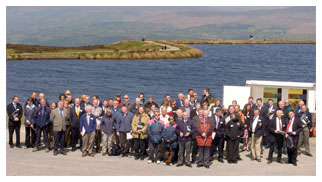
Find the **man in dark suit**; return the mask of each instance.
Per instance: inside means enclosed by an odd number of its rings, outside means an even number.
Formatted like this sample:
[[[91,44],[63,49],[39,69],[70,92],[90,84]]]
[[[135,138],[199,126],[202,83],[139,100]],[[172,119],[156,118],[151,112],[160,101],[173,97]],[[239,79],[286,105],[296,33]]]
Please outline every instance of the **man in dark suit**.
[[[71,143],[72,151],[75,151],[76,149],[76,144],[78,143],[78,139],[80,139],[80,149],[82,149],[82,138],[80,135],[79,129],[80,123],[80,119],[81,117],[85,112],[84,108],[80,106],[80,102],[79,98],[76,98],[74,103],[75,105],[75,106],[71,108],[70,114],[71,122]]]
[[[184,112],[187,112],[188,113],[188,117],[191,118],[190,115],[193,110],[193,109],[190,105],[190,103],[188,99],[185,99],[184,102],[184,106],[178,108],[180,109]]]
[[[20,133],[21,119],[23,112],[22,106],[19,102],[19,100],[18,96],[13,96],[12,99],[12,103],[8,104],[7,107],[7,112],[9,119],[8,119],[9,137],[9,144],[12,149],[13,147],[13,134],[15,131],[16,135],[16,147],[20,148]]]
[[[99,99],[99,96],[97,95],[93,95],[93,101],[96,100],[98,101],[98,107],[102,107],[102,103]]]
[[[176,101],[176,107],[179,108],[184,106],[184,94],[183,93],[179,93],[178,95],[178,99]]]
[[[151,108],[151,107],[153,104],[158,108],[159,108],[158,104],[154,102],[153,97],[154,96],[149,96],[148,98],[148,102],[143,106],[146,108],[152,109]]]
[[[38,100],[36,97],[37,97],[37,96],[36,92],[33,91],[30,96],[30,99],[31,98],[34,105],[37,106]],[[24,106],[26,106],[28,104],[28,100],[29,98],[28,98]]]
[[[84,100],[85,101],[80,104],[82,108],[86,108],[88,105],[92,105],[90,102],[90,96],[86,95],[84,99]]]
[[[251,95],[248,99],[248,103],[246,104],[249,104],[251,107],[251,111],[253,111],[256,107],[256,106],[253,101],[253,97]],[[244,109],[246,105],[245,103],[244,107]]]
[[[295,166],[297,166],[296,157],[297,159],[297,148],[299,137],[298,137],[303,128],[303,124],[297,116],[296,118],[293,110],[292,110],[290,111],[289,112],[289,117],[290,119],[288,124],[286,128],[286,138],[291,137],[293,140],[294,147],[293,148],[289,148],[287,149],[288,157],[288,163],[292,163]]]
[[[209,106],[209,102],[209,101],[212,96],[213,99],[213,97],[210,93],[210,89],[209,88],[205,88],[203,91],[203,95],[204,94],[201,99],[201,104],[205,102],[207,102]]]
[[[283,111],[282,118],[287,120],[288,122],[289,118],[288,114],[289,110],[285,107],[285,102],[283,101],[279,101],[278,106],[278,110],[282,110]]]
[[[257,98],[256,101],[256,107],[259,111],[260,112],[259,115],[261,117],[263,126],[262,129],[263,132],[262,137],[263,135],[262,140],[262,146],[268,147],[267,146],[267,142],[266,138],[267,134],[266,130],[268,123],[268,110],[267,108],[263,106],[262,101],[262,99],[261,98]]]
[[[277,108],[278,107],[274,106],[274,103],[272,99],[268,99],[267,114],[266,118],[267,120],[264,133],[266,134],[264,143],[270,145],[270,142],[268,140],[270,134],[268,126],[269,125],[269,121],[273,120],[273,119],[276,115]]]
[[[214,120],[215,124],[214,128],[215,136],[215,137],[212,142],[211,151],[210,153],[211,157],[212,158],[216,150],[218,151],[218,161],[222,163],[224,163],[223,158],[224,139],[225,127],[225,122],[224,117],[222,117],[221,109],[219,108],[217,108],[214,115],[212,116]]]
[[[285,132],[287,124],[286,125],[286,120],[282,118],[283,111],[281,110],[277,110],[276,112],[276,116],[271,120],[269,120],[268,127],[270,133],[268,137],[268,141],[270,142],[270,147],[267,164],[273,163],[272,162],[272,158],[276,145],[277,147],[278,153],[277,162],[283,164],[283,161],[281,160],[282,154],[282,150]]]

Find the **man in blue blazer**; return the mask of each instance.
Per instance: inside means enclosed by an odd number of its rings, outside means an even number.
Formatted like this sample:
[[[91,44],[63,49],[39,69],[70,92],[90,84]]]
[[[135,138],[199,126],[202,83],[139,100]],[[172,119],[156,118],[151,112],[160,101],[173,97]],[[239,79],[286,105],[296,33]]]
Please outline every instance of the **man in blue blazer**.
[[[82,157],[86,157],[84,156],[89,155],[92,157],[94,157],[94,155],[92,151],[95,137],[96,125],[96,118],[92,113],[92,107],[91,105],[87,105],[85,109],[86,110],[86,114],[81,115],[80,124],[79,131],[80,129],[80,134],[82,137],[82,143],[83,141],[82,148]]]

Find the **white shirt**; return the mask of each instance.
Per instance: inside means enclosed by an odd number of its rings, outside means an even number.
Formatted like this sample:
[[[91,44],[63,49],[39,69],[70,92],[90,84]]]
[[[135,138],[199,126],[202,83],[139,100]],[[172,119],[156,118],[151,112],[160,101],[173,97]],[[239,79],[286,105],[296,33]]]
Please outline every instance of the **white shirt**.
[[[253,121],[252,128],[252,132],[255,132],[255,128],[256,128],[258,122],[259,116],[256,116],[255,120]]]
[[[160,118],[160,120],[164,121],[164,123],[165,125],[169,123],[169,119],[168,121],[169,118],[169,115],[166,114],[164,117],[161,113]]]
[[[293,117],[290,122],[291,122],[291,124],[288,131],[286,132],[293,132],[292,127],[294,123],[294,117]]]
[[[272,112],[273,108],[273,104],[270,108],[269,106],[269,112]]]
[[[283,127],[282,124],[281,118],[276,117],[276,129],[277,131],[281,131],[279,127],[279,123],[281,125],[281,129]]]
[[[87,123],[89,126],[90,119],[90,115],[87,114]]]

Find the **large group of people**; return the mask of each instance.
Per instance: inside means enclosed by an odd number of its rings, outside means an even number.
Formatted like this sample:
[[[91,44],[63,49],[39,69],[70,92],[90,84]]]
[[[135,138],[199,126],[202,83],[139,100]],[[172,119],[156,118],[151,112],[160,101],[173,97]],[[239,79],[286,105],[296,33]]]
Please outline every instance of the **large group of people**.
[[[242,160],[239,153],[244,150],[251,153],[251,161],[261,161],[264,148],[269,148],[267,164],[273,163],[273,152],[277,149],[277,162],[284,163],[282,159],[283,153],[288,155],[288,163],[297,166],[297,155],[301,153],[300,146],[305,145],[305,155],[312,156],[309,146],[309,132],[312,127],[312,117],[303,100],[299,102],[299,107],[295,110],[286,107],[284,101],[279,101],[275,106],[272,99],[268,100],[267,106],[264,106],[262,99],[258,98],[254,104],[253,97],[249,97],[248,102],[242,110],[235,99],[227,108],[222,105],[220,99],[215,99],[210,93],[210,89],[204,88],[202,97],[198,99],[198,93],[189,88],[187,94],[179,93],[178,98],[172,100],[169,94],[165,95],[164,99],[160,105],[156,104],[151,95],[145,100],[144,93],[140,93],[132,104],[128,95],[124,95],[123,101],[119,93],[115,98],[100,100],[99,95],[92,95],[92,103],[90,95],[84,95],[74,98],[69,90],[59,95],[58,101],[48,102],[44,93],[39,93],[38,98],[36,92],[32,92],[24,105],[20,104],[18,96],[12,96],[12,102],[7,105],[9,137],[9,145],[13,149],[13,134],[16,133],[16,147],[20,147],[20,129],[22,116],[24,115],[25,135],[25,148],[32,148],[33,153],[44,149],[48,154],[52,149],[54,157],[59,154],[67,155],[67,148],[71,148],[71,153],[79,149],[82,157],[89,156],[93,157],[98,154],[111,156],[116,154],[120,157],[132,157],[136,160],[143,160],[148,154],[148,164],[154,163],[167,165],[186,166],[191,167],[195,162],[198,167],[210,168],[211,161],[217,158],[218,162],[224,163],[224,158],[230,164],[237,164],[238,160]]]

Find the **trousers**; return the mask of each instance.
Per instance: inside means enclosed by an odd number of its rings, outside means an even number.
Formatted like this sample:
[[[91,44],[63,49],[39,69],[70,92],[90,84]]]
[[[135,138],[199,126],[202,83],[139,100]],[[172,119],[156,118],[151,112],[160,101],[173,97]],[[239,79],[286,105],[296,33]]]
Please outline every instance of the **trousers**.
[[[91,154],[93,149],[94,141],[95,137],[95,133],[94,131],[92,132],[86,132],[82,138],[83,143],[82,148],[82,152],[87,152]]]
[[[43,137],[45,146],[48,150],[49,149],[49,145],[48,132],[48,126],[45,126],[41,128],[39,127],[37,127],[37,136],[36,141],[35,148],[39,149],[39,147],[41,140],[41,133],[43,133]]]
[[[54,131],[54,152],[58,152],[58,148],[60,148],[60,152],[64,152],[65,135],[65,131]]]
[[[16,146],[19,146],[20,144],[20,125],[15,125],[17,126],[9,126],[9,145],[13,145],[13,135],[15,131],[16,134]]]
[[[180,141],[178,142],[179,144],[178,161],[178,164],[183,164],[185,162],[186,165],[191,164],[190,160],[191,148],[191,141]]]
[[[252,157],[258,159],[262,158],[261,157],[261,148],[262,136],[258,137],[257,136],[256,138],[254,133],[252,133],[251,144],[251,149]]]
[[[206,166],[207,164],[209,167],[210,155],[210,146],[198,146],[198,150],[199,154],[197,164]]]

